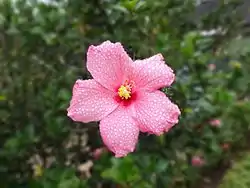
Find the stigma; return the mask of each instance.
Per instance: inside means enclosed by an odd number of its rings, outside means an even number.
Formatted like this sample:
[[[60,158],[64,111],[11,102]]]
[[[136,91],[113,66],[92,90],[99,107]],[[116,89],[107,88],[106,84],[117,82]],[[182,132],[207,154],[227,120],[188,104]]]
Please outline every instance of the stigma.
[[[124,83],[124,84],[121,85],[118,90],[118,94],[121,99],[127,100],[131,98],[132,94],[132,89],[134,85],[134,82],[132,81],[129,82],[127,79]]]

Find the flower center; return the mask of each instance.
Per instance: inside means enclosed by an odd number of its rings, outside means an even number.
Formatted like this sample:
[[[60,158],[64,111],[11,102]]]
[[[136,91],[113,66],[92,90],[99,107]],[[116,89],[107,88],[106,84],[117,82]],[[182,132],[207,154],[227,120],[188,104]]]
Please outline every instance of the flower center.
[[[126,80],[123,85],[120,86],[118,90],[118,94],[120,98],[121,97],[122,99],[129,100],[127,99],[131,98],[132,93],[132,89],[134,85],[134,82],[132,81],[128,82],[130,81]]]

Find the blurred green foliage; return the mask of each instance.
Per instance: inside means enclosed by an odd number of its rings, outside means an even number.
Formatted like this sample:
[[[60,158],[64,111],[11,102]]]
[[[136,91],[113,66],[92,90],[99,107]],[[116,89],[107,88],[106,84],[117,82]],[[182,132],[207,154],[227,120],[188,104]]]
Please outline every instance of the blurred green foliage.
[[[229,43],[241,32],[241,25],[234,19],[234,15],[225,14],[224,6],[236,6],[235,3],[222,4],[219,10],[205,16],[198,22],[193,22],[194,2],[179,0],[156,1],[146,0],[88,0],[52,1],[45,3],[34,0],[11,1],[3,0],[0,4],[0,19],[1,63],[0,124],[0,183],[1,187],[39,187],[79,188],[84,187],[136,187],[140,188],[155,187],[194,187],[197,181],[202,178],[202,172],[212,168],[221,161],[230,159],[233,152],[247,144],[246,135],[250,129],[249,72],[249,49],[241,50],[237,44],[237,53],[234,53],[234,43]],[[164,136],[141,135],[136,152],[122,159],[114,159],[110,153],[104,153],[98,161],[93,159],[93,151],[102,145],[96,124],[79,124],[71,122],[66,114],[73,84],[77,78],[89,78],[85,65],[85,56],[87,48],[90,44],[98,44],[107,39],[114,41],[119,41],[127,47],[130,55],[134,58],[143,58],[162,52],[168,64],[176,70],[176,82],[171,88],[163,89],[169,97],[179,105],[182,111],[180,123]],[[220,26],[227,29],[223,35],[203,36],[199,31],[206,28],[216,28]],[[191,158],[198,155],[205,159],[205,165],[199,168],[191,165]],[[79,170],[79,166],[93,160],[94,164],[91,169]],[[220,127],[213,127],[208,122],[213,119],[218,119],[222,122]],[[41,177],[34,177],[34,164],[40,165]],[[221,146],[226,143],[231,146],[227,150]]]

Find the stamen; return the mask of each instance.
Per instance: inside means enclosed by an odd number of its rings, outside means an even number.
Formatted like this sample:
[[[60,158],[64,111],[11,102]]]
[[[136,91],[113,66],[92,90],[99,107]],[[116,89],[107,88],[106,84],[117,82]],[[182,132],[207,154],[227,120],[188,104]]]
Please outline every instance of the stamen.
[[[135,82],[131,81],[126,80],[123,85],[122,84],[118,90],[118,94],[122,99],[126,99],[126,100],[130,98],[131,98],[132,90],[133,86],[134,88],[134,83]]]

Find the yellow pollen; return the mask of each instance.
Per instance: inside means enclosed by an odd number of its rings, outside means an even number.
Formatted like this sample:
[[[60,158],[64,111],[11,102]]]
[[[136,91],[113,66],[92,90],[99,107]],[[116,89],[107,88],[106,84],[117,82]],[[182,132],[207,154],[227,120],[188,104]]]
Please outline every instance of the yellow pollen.
[[[119,89],[118,90],[118,94],[122,99],[126,99],[126,100],[130,98],[131,96],[131,88],[128,86],[121,85]]]

